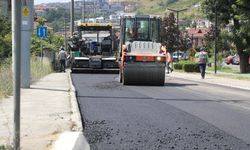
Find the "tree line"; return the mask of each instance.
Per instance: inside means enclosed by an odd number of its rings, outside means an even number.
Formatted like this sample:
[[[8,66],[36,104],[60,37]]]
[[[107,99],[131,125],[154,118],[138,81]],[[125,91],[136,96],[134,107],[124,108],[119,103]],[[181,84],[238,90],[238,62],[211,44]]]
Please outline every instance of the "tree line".
[[[218,52],[221,52],[226,49],[234,48],[236,52],[240,58],[240,72],[243,73],[250,72],[249,58],[250,56],[250,28],[249,24],[250,20],[250,0],[204,0],[202,3],[202,11],[211,22],[215,22],[215,18],[217,18],[218,26],[215,28],[214,24],[210,27],[210,31],[208,33],[205,38],[206,42],[205,47],[206,49],[210,50],[214,49],[214,43],[217,39],[218,47]],[[190,48],[190,37],[185,32],[181,32],[177,30],[176,25],[176,20],[173,13],[171,13],[167,16],[163,17],[162,25],[161,30],[162,28],[161,36],[162,38],[162,42],[166,44],[168,49],[173,52],[177,50],[177,45],[179,45],[179,50],[184,51]],[[179,40],[177,39],[179,34]],[[224,29],[229,29],[229,31]]]
[[[0,30],[0,61],[10,57],[12,56],[12,46],[11,25],[10,18],[2,16],[0,16],[0,25],[1,23]],[[43,48],[52,51],[57,51],[60,46],[62,46],[64,41],[63,36],[56,33],[52,30],[49,30],[48,37],[48,38],[42,40]],[[31,50],[31,55],[36,56],[40,56],[41,52],[41,47],[40,45],[41,39],[36,36],[35,31],[32,35]],[[43,20],[39,23],[44,24],[44,20]]]

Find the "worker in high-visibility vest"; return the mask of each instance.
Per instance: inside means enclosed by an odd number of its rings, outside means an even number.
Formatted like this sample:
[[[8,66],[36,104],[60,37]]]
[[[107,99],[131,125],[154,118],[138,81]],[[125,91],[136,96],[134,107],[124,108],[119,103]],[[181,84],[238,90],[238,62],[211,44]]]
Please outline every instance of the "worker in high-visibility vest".
[[[173,70],[170,66],[171,61],[172,63],[172,58],[170,52],[167,50],[166,45],[162,45],[160,51],[160,53],[166,55],[166,60],[167,72],[168,74],[171,70],[172,73]]]
[[[168,74],[171,70],[172,73],[173,70],[170,66],[170,65],[172,62],[172,58],[170,53],[167,49],[166,51],[166,62],[167,68],[167,72]]]

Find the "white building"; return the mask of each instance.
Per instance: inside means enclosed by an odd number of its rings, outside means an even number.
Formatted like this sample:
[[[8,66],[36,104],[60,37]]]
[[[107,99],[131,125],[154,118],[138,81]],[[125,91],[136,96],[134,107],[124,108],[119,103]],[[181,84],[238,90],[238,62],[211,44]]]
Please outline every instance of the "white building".
[[[211,27],[212,23],[207,19],[201,18],[197,18],[193,20],[192,21],[192,25],[195,25],[196,28],[207,28]]]

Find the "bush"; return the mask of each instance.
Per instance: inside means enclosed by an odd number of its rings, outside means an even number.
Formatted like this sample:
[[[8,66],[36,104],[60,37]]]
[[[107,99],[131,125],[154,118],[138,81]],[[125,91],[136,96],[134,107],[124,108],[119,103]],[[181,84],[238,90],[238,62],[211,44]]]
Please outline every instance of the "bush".
[[[174,69],[179,70],[184,70],[186,72],[199,72],[199,66],[196,62],[192,61],[179,61],[179,62],[174,64]]]
[[[183,65],[187,64],[194,63],[193,61],[185,61],[187,60],[183,61],[184,60],[180,61],[174,64],[174,69],[178,70],[182,70],[183,69]]]
[[[183,64],[177,63],[174,64],[174,69],[178,70],[182,70],[183,68]]]
[[[186,72],[200,72],[199,67],[200,66],[196,63],[190,63],[188,64],[184,64],[183,66],[183,70]]]

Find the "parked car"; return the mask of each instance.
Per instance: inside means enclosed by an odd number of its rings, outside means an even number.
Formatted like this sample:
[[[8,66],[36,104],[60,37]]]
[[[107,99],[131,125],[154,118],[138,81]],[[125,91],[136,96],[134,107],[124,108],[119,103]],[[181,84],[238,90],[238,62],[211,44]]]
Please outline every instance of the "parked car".
[[[233,58],[232,64],[237,65],[239,65],[240,61],[239,55],[235,55]]]
[[[230,64],[239,65],[240,59],[239,60],[239,55],[235,54],[236,55],[231,55],[225,58],[224,61],[228,66]]]
[[[224,60],[224,61],[227,65],[232,64],[233,60],[233,56],[231,55],[227,56]]]
[[[172,54],[172,58],[173,62],[176,62],[178,58],[177,56],[177,52],[175,52]],[[179,51],[179,59],[180,61],[183,57],[184,52],[183,54],[183,52]]]

